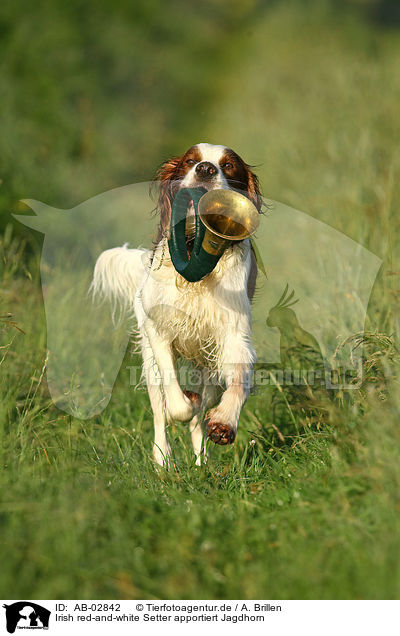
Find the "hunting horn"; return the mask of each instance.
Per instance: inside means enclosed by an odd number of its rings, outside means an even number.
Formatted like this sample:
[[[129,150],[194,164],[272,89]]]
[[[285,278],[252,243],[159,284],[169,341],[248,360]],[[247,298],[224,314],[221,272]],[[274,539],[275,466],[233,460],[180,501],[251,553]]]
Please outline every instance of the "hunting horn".
[[[215,267],[225,249],[234,242],[243,240],[250,237],[257,230],[259,223],[259,213],[254,204],[245,196],[233,190],[225,190],[221,189],[208,191],[203,188],[182,188],[176,196],[172,207],[169,244],[170,255],[175,268],[188,282],[197,282],[210,273]],[[187,250],[185,232],[187,209],[191,201],[195,211],[195,239],[190,259]]]

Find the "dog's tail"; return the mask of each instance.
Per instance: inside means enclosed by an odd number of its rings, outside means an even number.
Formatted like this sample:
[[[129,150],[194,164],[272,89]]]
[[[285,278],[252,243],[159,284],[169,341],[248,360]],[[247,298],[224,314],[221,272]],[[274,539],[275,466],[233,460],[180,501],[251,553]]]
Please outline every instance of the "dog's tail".
[[[121,247],[109,249],[101,253],[96,262],[90,290],[94,298],[102,298],[108,300],[112,306],[114,321],[117,314],[122,316],[133,312],[135,294],[140,284],[144,279],[146,268],[149,262],[151,251],[143,248],[135,249],[129,249],[127,244]]]

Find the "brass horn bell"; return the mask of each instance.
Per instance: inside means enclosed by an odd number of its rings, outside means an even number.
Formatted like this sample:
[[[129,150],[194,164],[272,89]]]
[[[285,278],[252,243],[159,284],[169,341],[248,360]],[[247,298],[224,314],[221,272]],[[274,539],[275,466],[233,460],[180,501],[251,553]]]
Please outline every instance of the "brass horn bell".
[[[206,230],[202,245],[206,252],[213,254],[221,254],[226,247],[233,242],[243,240],[250,237],[257,230],[259,223],[259,214],[253,203],[245,196],[233,190],[213,190],[205,193],[199,201],[198,208],[199,218],[206,228]]]

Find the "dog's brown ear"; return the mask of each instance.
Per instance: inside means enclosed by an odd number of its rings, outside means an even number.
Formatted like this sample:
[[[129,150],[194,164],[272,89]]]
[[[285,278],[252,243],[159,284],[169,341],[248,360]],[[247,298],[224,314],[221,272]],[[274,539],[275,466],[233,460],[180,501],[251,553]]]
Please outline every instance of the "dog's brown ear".
[[[174,157],[165,162],[158,171],[155,176],[154,183],[158,184],[159,190],[157,208],[157,210],[160,216],[160,220],[157,237],[155,242],[158,243],[164,235],[168,233],[170,225],[172,202],[175,193],[176,185],[175,183],[178,177],[177,171],[182,157]]]
[[[260,212],[262,205],[262,199],[260,190],[259,181],[258,177],[253,173],[248,165],[246,165],[248,176],[248,192],[250,199],[254,204],[259,212]]]

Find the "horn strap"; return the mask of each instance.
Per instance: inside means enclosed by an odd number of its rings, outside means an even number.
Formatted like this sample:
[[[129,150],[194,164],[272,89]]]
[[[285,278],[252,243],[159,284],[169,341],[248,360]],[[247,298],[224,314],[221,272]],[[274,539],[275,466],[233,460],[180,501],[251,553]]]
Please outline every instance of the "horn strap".
[[[201,222],[198,211],[198,205],[201,198],[207,191],[205,188],[198,187],[196,188],[182,188],[177,194],[174,200],[171,213],[170,238],[168,242],[171,259],[176,270],[189,282],[196,282],[202,279],[212,271],[217,263],[223,250],[217,254],[212,254],[204,249],[203,243],[206,231],[205,225]],[[195,238],[190,260],[188,256],[185,232],[187,211],[191,200],[193,203],[195,214]]]

